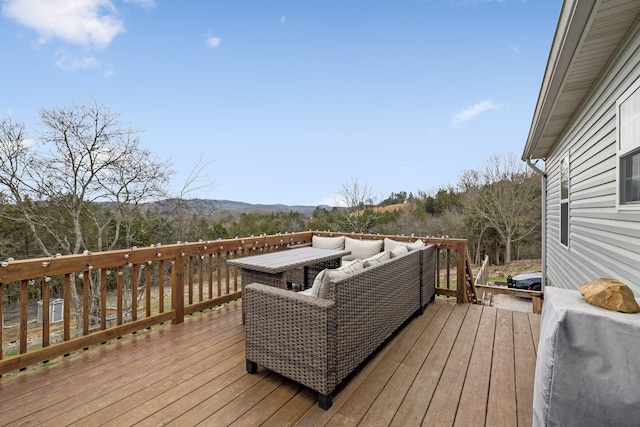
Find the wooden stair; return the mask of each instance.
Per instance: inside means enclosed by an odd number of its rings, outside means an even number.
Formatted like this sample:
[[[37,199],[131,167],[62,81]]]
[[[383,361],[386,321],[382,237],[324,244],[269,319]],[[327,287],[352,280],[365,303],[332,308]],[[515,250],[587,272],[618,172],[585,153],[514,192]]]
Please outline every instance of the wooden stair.
[[[469,258],[467,255],[465,265],[465,302],[473,304],[481,304],[482,302],[477,298],[477,294],[474,281],[473,273],[471,263]]]

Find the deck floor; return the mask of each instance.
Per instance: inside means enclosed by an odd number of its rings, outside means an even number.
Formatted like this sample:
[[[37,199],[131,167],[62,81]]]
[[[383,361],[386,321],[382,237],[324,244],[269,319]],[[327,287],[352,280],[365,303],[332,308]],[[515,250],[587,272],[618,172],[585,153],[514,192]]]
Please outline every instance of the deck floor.
[[[491,307],[436,301],[428,306],[424,315],[415,318],[402,329],[336,392],[332,406],[327,412],[318,408],[315,393],[263,368],[253,375],[246,374],[244,355],[244,327],[241,322],[240,304],[234,303],[215,311],[191,318],[181,325],[169,325],[62,359],[49,365],[0,380],[0,424],[4,425],[159,426],[293,425],[432,426],[502,426],[531,425],[533,384],[540,315],[496,309]]]

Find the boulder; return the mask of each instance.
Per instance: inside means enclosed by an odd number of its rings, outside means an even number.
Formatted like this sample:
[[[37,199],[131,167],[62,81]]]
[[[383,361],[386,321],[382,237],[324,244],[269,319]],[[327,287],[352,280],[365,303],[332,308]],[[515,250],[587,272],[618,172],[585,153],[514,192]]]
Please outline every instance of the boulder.
[[[631,289],[625,284],[615,279],[601,278],[583,284],[580,288],[580,292],[590,304],[607,309],[627,313],[636,313],[640,312],[640,307],[637,302]]]

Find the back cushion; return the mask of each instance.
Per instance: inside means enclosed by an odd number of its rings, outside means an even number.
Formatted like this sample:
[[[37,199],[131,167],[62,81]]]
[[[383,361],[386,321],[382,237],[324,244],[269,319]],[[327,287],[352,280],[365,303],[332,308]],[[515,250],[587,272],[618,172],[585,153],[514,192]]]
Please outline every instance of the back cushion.
[[[343,258],[344,261],[349,260],[360,258],[368,258],[372,256],[381,252],[383,244],[383,240],[363,240],[346,237],[345,242],[345,250],[351,251],[351,254],[344,257]]]
[[[384,238],[384,249],[385,251],[390,250],[392,250],[400,246],[406,246],[407,242],[401,242],[387,238]]]
[[[365,268],[377,265],[382,263],[385,261],[389,260],[391,257],[391,251],[385,251],[363,260],[363,264]]]
[[[327,269],[324,269],[317,274],[314,280],[312,287],[308,289],[304,290],[300,292],[301,294],[313,296],[318,297],[318,295],[322,282],[325,273]]]
[[[400,256],[409,252],[409,251],[406,245],[400,245],[390,251],[390,255],[392,259],[393,258]]]
[[[345,236],[333,237],[325,237],[313,235],[312,238],[312,247],[324,249],[340,249],[340,250],[345,248]]]
[[[346,277],[350,274],[363,269],[364,268],[362,260],[357,259],[336,269],[324,269],[317,275],[311,288],[303,292],[304,294],[324,298],[328,297],[329,282],[340,280]]]

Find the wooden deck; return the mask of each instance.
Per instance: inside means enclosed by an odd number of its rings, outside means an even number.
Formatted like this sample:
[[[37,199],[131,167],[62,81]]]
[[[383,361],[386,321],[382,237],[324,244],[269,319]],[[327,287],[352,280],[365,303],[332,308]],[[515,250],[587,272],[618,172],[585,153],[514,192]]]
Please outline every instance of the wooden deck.
[[[46,425],[111,426],[130,425],[155,426],[290,425],[437,426],[501,426],[531,425],[533,382],[540,318],[537,314],[507,311],[481,306],[437,301],[429,305],[424,315],[415,318],[336,392],[332,408],[326,412],[318,408],[315,393],[262,368],[254,375],[246,374],[244,356],[244,330],[239,303],[233,303],[216,311],[186,320],[183,324],[169,325],[72,356],[43,367],[0,380],[0,425]]]

